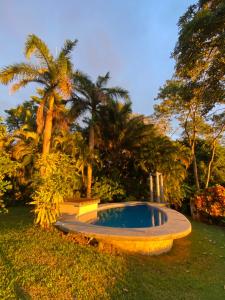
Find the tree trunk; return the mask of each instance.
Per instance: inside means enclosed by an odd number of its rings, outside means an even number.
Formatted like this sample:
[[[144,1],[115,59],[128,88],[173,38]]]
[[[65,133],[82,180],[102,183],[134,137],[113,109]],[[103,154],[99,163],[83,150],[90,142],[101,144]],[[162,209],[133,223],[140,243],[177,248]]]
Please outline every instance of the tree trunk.
[[[196,157],[194,152],[193,157],[193,167],[195,182],[197,192],[198,191],[200,190],[199,180],[198,175],[198,171]]]
[[[198,172],[196,158],[194,150],[193,152],[193,159],[192,164],[193,162],[193,167],[195,182],[197,192],[201,191],[200,190],[199,180],[198,176]],[[190,209],[191,215],[194,220],[197,220],[198,216],[197,210],[196,209],[195,204],[192,198],[190,198]]]
[[[54,104],[54,96],[50,96],[49,99],[49,105],[46,117],[44,130],[43,141],[42,155],[44,156],[48,154],[49,154],[50,150],[51,139],[52,131],[53,112]]]
[[[212,153],[210,161],[208,165],[207,176],[207,178],[205,188],[208,188],[209,183],[211,174],[212,166],[212,164],[214,160],[215,152],[216,148],[216,144],[214,141],[212,149]]]
[[[91,193],[92,177],[92,164],[90,163],[88,163],[87,174],[87,198],[91,198]],[[94,147],[94,129],[93,124],[90,125],[89,138],[89,148],[91,159],[92,159]]]

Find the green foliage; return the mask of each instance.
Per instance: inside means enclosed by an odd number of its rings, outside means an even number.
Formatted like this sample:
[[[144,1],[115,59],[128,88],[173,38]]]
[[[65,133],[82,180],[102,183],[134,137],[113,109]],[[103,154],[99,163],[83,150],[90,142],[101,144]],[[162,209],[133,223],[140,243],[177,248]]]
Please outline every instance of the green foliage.
[[[179,25],[179,38],[174,51],[174,57],[176,60],[176,74],[183,78],[187,78],[191,82],[195,82],[199,89],[198,97],[202,98],[206,110],[209,110],[216,104],[224,102],[225,95],[224,88],[224,43],[225,5],[223,0],[208,0],[204,1],[198,1],[196,5],[190,6],[186,13],[180,18]]]
[[[99,111],[96,121],[97,141],[99,148],[103,151],[109,152],[111,155],[111,160],[114,155],[114,160],[120,163],[119,156],[130,157],[137,153],[148,141],[149,137],[155,135],[155,130],[153,125],[148,118],[143,115],[136,114],[132,114],[131,102],[126,103],[124,104],[120,102],[114,101],[110,101],[107,106],[103,106]]]
[[[190,152],[188,148],[183,145],[179,142],[175,142],[166,137],[159,136],[152,139],[148,146],[148,151],[145,153],[146,165],[153,172],[157,171],[162,173],[164,177],[164,189],[165,199],[168,203],[180,205],[184,196],[185,192],[183,185],[185,179],[187,175],[187,169],[190,163]],[[151,153],[151,155],[148,154]]]
[[[8,143],[9,138],[7,134],[7,129],[3,122],[3,120],[0,116],[0,149],[1,151],[5,150],[5,148]]]
[[[49,227],[53,223],[54,223],[59,215],[59,207],[66,197],[72,196],[75,191],[80,188],[81,184],[80,167],[80,162],[76,160],[71,159],[68,155],[59,153],[53,153],[43,157],[39,157],[36,162],[35,166],[37,171],[33,179],[33,186],[35,191],[32,196],[33,200],[31,204],[35,205],[34,211],[36,215],[36,219],[35,222],[43,227]]]
[[[168,80],[162,89],[160,89],[158,97],[162,102],[155,107],[157,117],[164,116],[168,121],[175,117],[183,131],[183,136],[187,142],[186,145],[190,148],[191,152],[192,170],[189,168],[189,178],[194,174],[194,180],[192,184],[196,191],[213,183],[214,178],[212,174],[214,167],[217,149],[217,144],[221,143],[221,139],[224,133],[225,126],[224,117],[224,107],[218,107],[217,105],[224,104],[225,97],[224,88],[224,76],[225,72],[224,63],[224,43],[222,42],[224,37],[225,11],[225,5],[223,0],[204,0],[190,6],[183,16],[179,19],[179,37],[173,55],[176,61],[175,73],[172,80]],[[199,155],[197,147],[198,139],[204,139],[208,147],[206,159],[199,160]]]
[[[11,189],[11,186],[9,182],[5,181],[2,180],[0,175],[0,197],[2,197],[7,190]],[[8,211],[5,206],[5,203],[4,203],[3,199],[0,198],[0,213],[7,213]]]
[[[7,134],[6,128],[2,122],[2,120],[0,117],[0,213],[3,212],[7,212],[7,210],[3,201],[4,195],[6,192],[12,189],[12,184],[11,179],[13,175],[15,175],[17,170],[19,166],[19,164],[11,159],[10,155],[6,151],[6,145],[8,145],[8,140],[9,138]]]
[[[92,189],[92,193],[93,197],[98,198],[100,198],[101,202],[111,202],[120,200],[125,198],[125,192],[122,186],[117,182],[111,179],[104,177],[99,178],[101,179],[96,178],[96,180],[94,184]]]
[[[106,106],[100,108],[96,124],[96,139],[100,154],[101,161],[101,165],[96,172],[98,177],[106,176],[114,181],[120,181],[128,197],[132,197],[136,199],[149,199],[149,183],[148,181],[149,173],[158,171],[164,173],[165,183],[165,191],[166,201],[173,203],[180,203],[183,195],[182,183],[186,175],[186,170],[190,160],[189,150],[181,144],[172,141],[167,137],[160,134],[149,118],[142,115],[138,115],[132,114],[131,103],[124,104],[112,101]]]
[[[224,91],[220,90],[224,83],[224,72],[222,60],[223,47],[220,41],[221,34],[214,25],[217,19],[219,29],[224,27],[224,5],[222,1],[210,1],[204,0],[189,8],[179,22],[180,34],[174,56],[177,60],[175,76],[161,88],[158,97],[162,102],[155,106],[155,126],[152,118],[133,113],[127,90],[119,87],[107,87],[111,75],[100,76],[94,82],[86,75],[73,69],[70,55],[77,41],[67,40],[57,57],[53,56],[45,43],[39,38],[32,34],[28,36],[25,47],[26,60],[35,57],[34,63],[22,63],[11,65],[0,70],[0,80],[2,84],[14,83],[13,88],[14,92],[32,82],[41,86],[37,91],[37,95],[16,108],[7,111],[8,116],[6,120],[9,134],[4,126],[0,126],[0,149],[8,156],[8,160],[14,159],[22,165],[13,182],[14,190],[21,186],[32,187],[34,191],[32,204],[35,204],[36,222],[46,228],[55,221],[59,213],[59,206],[65,197],[78,193],[91,195],[91,187],[93,183],[93,196],[100,197],[103,202],[125,199],[147,199],[149,195],[148,173],[160,172],[164,174],[165,197],[168,202],[180,205],[183,197],[189,196],[204,185],[205,179],[210,177],[210,184],[223,183],[225,162],[224,149],[219,143],[225,129],[224,114],[207,114],[214,104],[224,101]],[[175,117],[183,131],[184,140],[176,142],[165,136],[165,132],[158,130],[159,116],[168,123]],[[1,178],[2,194],[11,188],[10,171]],[[212,106],[207,105],[207,94],[214,87]],[[199,139],[205,139],[204,145],[199,146]],[[78,116],[84,116],[78,127]],[[188,167],[193,161],[193,171]],[[209,63],[204,59],[207,55]],[[92,180],[92,172],[96,179]],[[120,100],[126,100],[124,105]],[[195,173],[195,183],[192,177]],[[218,52],[214,51],[218,46]]]
[[[94,82],[86,75],[80,72],[76,72],[73,77],[76,90],[73,96],[73,104],[71,108],[71,115],[77,117],[77,115],[88,111],[90,114],[90,118],[84,120],[89,124],[89,143],[88,141],[90,155],[87,170],[87,178],[86,182],[87,192],[87,197],[91,197],[92,174],[93,170],[94,156],[94,151],[96,143],[95,136],[96,125],[96,121],[99,111],[102,107],[106,106],[110,103],[112,99],[116,101],[120,100],[124,100],[129,101],[128,91],[122,88],[118,87],[114,87],[110,88],[106,86],[110,78],[109,73],[104,76],[98,76],[97,80]]]
[[[0,213],[3,212],[7,212],[7,210],[3,201],[3,197],[6,192],[12,189],[12,184],[10,178],[15,174],[17,167],[18,169],[18,165],[16,162],[12,161],[9,155],[3,151],[0,150]]]
[[[35,131],[36,129],[36,120],[37,104],[33,101],[25,101],[23,104],[19,105],[15,108],[11,108],[11,109],[5,111],[7,114],[6,120],[7,128],[12,132],[20,129],[24,126],[31,131]]]
[[[207,173],[207,169],[211,156],[210,145],[210,141],[205,140],[201,139],[196,139],[196,155],[199,173],[199,178],[200,186],[204,189]],[[217,184],[224,185],[225,183],[225,147],[218,143],[216,147],[216,151],[210,177],[210,185],[212,186]],[[184,184],[190,192],[187,193],[189,198],[194,195],[194,175],[191,168],[189,166],[187,176],[185,180]],[[186,144],[186,142],[184,139],[183,143]]]

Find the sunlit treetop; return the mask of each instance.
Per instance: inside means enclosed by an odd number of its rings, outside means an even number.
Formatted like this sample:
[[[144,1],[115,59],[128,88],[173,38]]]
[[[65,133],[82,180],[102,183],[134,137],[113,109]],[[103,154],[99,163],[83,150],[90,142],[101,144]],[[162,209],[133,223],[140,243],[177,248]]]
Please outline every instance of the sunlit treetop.
[[[173,56],[176,60],[176,75],[181,78],[195,82],[201,90],[201,96],[206,104],[207,105],[219,103],[223,103],[225,98],[225,91],[224,87],[225,83],[225,45],[224,41],[225,37],[225,1],[221,0],[205,1],[200,1],[195,5],[190,6],[184,15],[179,19],[179,38],[173,54]]]

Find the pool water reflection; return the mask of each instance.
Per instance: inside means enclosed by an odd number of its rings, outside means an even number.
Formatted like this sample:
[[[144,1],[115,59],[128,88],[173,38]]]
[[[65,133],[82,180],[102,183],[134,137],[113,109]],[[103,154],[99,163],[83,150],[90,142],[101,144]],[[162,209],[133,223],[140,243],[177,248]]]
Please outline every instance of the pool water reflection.
[[[146,204],[139,204],[137,205],[113,208],[100,211],[98,211],[97,215],[97,219],[91,221],[91,224],[96,225],[112,227],[123,228],[141,228],[158,226],[164,224],[167,220],[166,214],[159,210],[158,208],[152,207]]]

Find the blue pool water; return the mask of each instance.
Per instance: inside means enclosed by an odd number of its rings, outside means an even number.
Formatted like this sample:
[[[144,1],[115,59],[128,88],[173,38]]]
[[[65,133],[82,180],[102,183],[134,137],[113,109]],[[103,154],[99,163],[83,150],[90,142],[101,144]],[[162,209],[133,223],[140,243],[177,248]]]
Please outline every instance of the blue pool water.
[[[157,226],[161,225],[166,222],[166,215],[157,209],[150,206],[146,204],[140,204],[138,205],[130,206],[114,208],[109,209],[98,212],[97,219],[91,222],[91,224],[111,227],[128,228],[140,228]]]

